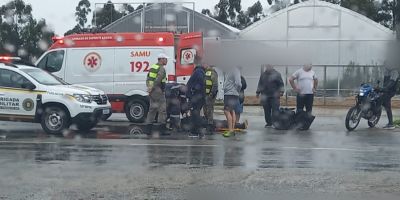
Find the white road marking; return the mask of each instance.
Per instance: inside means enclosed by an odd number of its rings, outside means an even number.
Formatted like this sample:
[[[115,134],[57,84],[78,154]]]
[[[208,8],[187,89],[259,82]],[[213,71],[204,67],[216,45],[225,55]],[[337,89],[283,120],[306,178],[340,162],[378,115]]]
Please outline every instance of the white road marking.
[[[58,142],[53,142],[37,141],[0,141],[0,143],[18,144],[55,144]]]
[[[337,151],[347,151],[364,152],[376,152],[376,150],[368,149],[358,149],[342,148],[324,148],[320,147],[316,148],[312,148],[296,147],[280,147],[283,149],[290,149],[307,150],[320,150]]]
[[[157,143],[155,144],[130,144],[130,146],[157,146],[174,147],[217,147],[221,145],[215,145],[199,144],[165,144]]]

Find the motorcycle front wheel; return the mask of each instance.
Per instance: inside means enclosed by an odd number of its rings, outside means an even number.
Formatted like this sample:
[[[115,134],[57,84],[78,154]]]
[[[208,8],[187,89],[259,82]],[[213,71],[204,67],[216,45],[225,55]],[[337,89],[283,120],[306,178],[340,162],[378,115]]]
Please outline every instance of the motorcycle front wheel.
[[[359,106],[355,106],[351,108],[350,108],[346,116],[345,123],[345,125],[348,131],[353,131],[358,125],[361,119],[361,108]]]

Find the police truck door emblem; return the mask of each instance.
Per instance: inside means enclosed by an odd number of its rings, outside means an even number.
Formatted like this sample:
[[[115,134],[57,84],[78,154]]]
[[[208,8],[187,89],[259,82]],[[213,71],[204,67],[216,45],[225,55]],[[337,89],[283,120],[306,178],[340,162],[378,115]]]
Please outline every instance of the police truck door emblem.
[[[101,61],[102,63],[101,57],[98,53],[92,52],[88,54],[87,54],[84,59],[83,63],[85,67],[89,72],[93,72],[98,70],[101,66]]]
[[[32,111],[34,107],[34,102],[33,100],[28,98],[29,99],[25,99],[22,104],[24,110],[27,111]]]

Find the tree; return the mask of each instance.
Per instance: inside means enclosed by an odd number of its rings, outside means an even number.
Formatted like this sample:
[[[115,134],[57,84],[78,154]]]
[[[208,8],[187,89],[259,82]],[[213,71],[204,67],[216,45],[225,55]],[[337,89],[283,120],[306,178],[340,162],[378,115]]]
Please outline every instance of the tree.
[[[90,7],[91,5],[89,1],[90,0],[80,0],[77,7],[76,8],[75,17],[76,15],[76,20],[81,29],[84,29],[87,21],[87,16],[91,11]]]
[[[73,29],[67,31],[64,35],[68,35],[72,34],[79,33],[89,32],[89,28],[85,26],[87,22],[87,16],[91,11],[90,7],[91,5],[89,1],[90,0],[80,0],[75,10],[75,15],[77,23],[78,21],[77,25],[75,25]]]
[[[32,62],[40,56],[48,47],[51,42],[51,38],[54,36],[54,32],[49,29],[44,18],[38,21],[32,17],[32,6],[28,4],[25,4],[23,0],[13,0],[0,7],[0,36],[2,43],[0,47],[0,53],[4,54],[8,54],[21,57]]]
[[[96,10],[94,13],[92,25],[93,24],[95,25],[97,29],[102,29],[113,22],[117,20],[123,16],[123,14],[116,10],[114,4],[110,1],[108,1],[100,10]]]
[[[228,20],[228,16],[229,16],[227,11],[229,7],[229,3],[228,0],[220,0],[218,4],[215,7],[216,13],[215,19],[221,22],[229,25],[230,24]]]
[[[228,13],[230,18],[231,24],[234,24],[236,22],[236,18],[237,14],[239,14],[242,8],[241,7],[241,0],[229,0],[228,11]]]
[[[125,16],[135,11],[134,7],[129,4],[125,3],[122,5],[122,6],[121,10],[120,10],[122,14],[122,16]]]
[[[395,25],[393,14],[393,10],[394,6],[393,2],[395,1],[386,0],[382,0],[382,1],[378,9],[377,18],[376,20],[381,24],[388,28],[394,29]]]
[[[271,8],[270,9],[274,12],[278,11],[286,7],[290,4],[290,0],[267,0],[269,5],[271,5]]]
[[[342,0],[340,5],[346,8],[347,8],[364,15],[369,18],[376,21],[377,17],[378,10],[376,6],[375,5],[375,0]]]
[[[211,11],[208,9],[202,9],[201,13],[208,16],[212,17]]]
[[[237,17],[238,24],[237,28],[239,28],[241,30],[247,27],[252,24],[252,22],[247,12],[241,11]]]
[[[259,15],[263,14],[262,13],[263,8],[260,2],[261,1],[258,1],[255,3],[250,7],[249,6],[247,13],[248,11],[248,15],[251,19],[252,17],[252,22],[255,22],[259,20],[260,19]]]

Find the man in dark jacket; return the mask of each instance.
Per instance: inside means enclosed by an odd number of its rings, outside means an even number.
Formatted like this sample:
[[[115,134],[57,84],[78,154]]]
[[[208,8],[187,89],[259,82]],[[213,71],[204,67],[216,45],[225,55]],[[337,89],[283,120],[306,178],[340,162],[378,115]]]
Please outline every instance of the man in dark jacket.
[[[280,97],[283,93],[284,83],[281,74],[277,71],[270,65],[267,65],[264,72],[261,74],[256,94],[258,99],[261,94],[261,103],[263,107],[265,116],[266,128],[272,127],[272,122],[273,118],[279,110],[280,104]]]
[[[191,133],[195,136],[200,136],[200,128],[201,128],[203,124],[201,122],[203,121],[200,115],[200,112],[203,107],[205,103],[205,68],[206,66],[201,63],[201,61],[200,57],[196,57],[195,61],[196,65],[192,74],[190,78],[187,83],[187,96],[189,99],[192,110],[191,109],[192,123],[193,127]]]
[[[382,90],[383,94],[382,98],[383,104],[382,104],[385,109],[387,113],[388,120],[388,124],[382,128],[386,129],[394,129],[395,127],[393,123],[393,118],[391,106],[391,100],[393,96],[395,96],[398,84],[399,76],[399,72],[392,66],[386,62],[385,63],[384,78]]]

